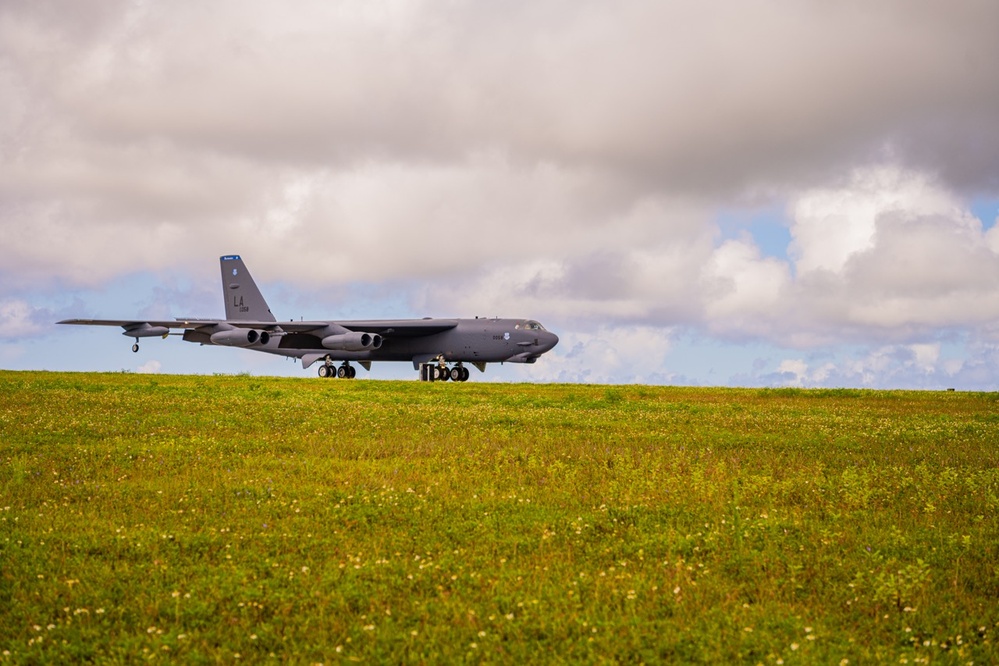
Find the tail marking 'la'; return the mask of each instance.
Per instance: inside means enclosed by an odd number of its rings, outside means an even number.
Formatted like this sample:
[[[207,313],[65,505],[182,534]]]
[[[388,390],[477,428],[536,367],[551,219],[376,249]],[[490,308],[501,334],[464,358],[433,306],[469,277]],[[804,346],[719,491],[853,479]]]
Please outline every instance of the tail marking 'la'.
[[[267,304],[239,255],[229,255],[220,257],[222,283],[225,306],[226,320],[236,320],[270,322],[276,321]]]

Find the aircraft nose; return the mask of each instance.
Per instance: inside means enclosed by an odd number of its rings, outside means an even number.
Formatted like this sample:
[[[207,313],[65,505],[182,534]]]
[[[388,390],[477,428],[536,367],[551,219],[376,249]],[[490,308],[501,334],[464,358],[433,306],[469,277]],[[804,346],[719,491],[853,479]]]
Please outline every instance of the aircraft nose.
[[[557,335],[553,333],[546,331],[547,335],[543,343],[546,351],[547,351],[555,347],[559,341],[559,339]]]

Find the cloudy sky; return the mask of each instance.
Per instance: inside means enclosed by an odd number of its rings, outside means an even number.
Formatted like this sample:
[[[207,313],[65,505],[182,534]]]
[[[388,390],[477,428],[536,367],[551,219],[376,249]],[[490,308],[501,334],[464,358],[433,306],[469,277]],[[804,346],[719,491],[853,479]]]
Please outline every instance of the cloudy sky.
[[[534,366],[491,367],[484,379],[730,385],[999,389],[999,4],[991,0],[751,0],[743,2],[618,0],[378,1],[1,0],[0,5],[0,368],[312,375],[279,357],[151,339],[137,355],[117,330],[53,326],[65,317],[222,316],[218,256],[241,253],[279,318],[356,318],[483,315],[534,317],[561,335],[561,344]],[[411,377],[411,366],[375,366],[375,377]]]

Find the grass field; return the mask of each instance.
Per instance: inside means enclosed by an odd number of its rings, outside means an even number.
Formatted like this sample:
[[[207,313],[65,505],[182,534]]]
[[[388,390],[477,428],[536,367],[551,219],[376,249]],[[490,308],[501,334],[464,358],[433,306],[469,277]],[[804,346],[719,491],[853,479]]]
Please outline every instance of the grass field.
[[[191,662],[527,662],[986,663],[999,661],[999,394],[475,384],[214,377],[0,372],[0,663],[131,662],[157,659]]]

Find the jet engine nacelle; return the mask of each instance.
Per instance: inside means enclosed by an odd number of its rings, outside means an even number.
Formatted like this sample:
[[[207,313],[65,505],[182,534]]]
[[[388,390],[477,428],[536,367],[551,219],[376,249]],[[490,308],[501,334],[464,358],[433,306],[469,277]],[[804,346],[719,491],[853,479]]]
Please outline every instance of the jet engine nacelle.
[[[244,347],[256,344],[266,345],[271,335],[265,331],[261,332],[251,329],[235,329],[219,331],[211,334],[210,339],[213,344],[225,346]]]
[[[382,339],[380,335],[363,332],[350,332],[342,334],[331,335],[322,339],[322,345],[328,349],[340,351],[349,351],[353,352],[374,349],[378,349],[382,343]]]

